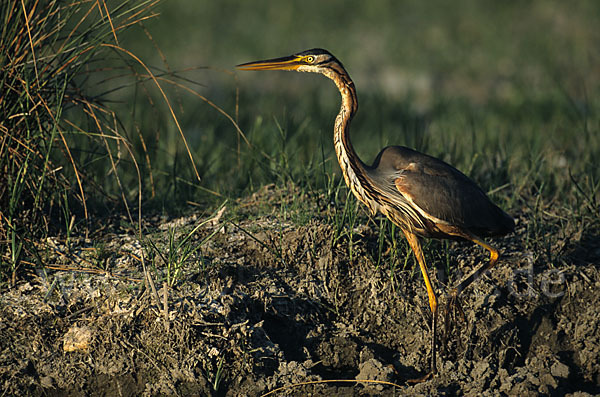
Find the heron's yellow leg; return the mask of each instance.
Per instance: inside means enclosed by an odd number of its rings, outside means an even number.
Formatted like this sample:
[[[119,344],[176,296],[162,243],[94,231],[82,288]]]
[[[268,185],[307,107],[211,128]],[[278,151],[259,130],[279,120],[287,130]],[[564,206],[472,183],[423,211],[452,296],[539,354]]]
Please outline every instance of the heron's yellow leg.
[[[423,253],[420,243],[416,235],[405,230],[403,230],[407,240],[414,253],[421,270],[425,283],[428,295],[430,308],[432,312],[432,326],[431,333],[432,331],[431,346],[431,372],[424,377],[414,381],[423,381],[437,373],[436,359],[437,317],[437,309],[438,305],[436,296],[431,283],[430,279],[428,275]]]
[[[490,260],[482,264],[463,279],[453,288],[449,291],[447,304],[445,312],[445,326],[444,339],[447,339],[450,331],[451,322],[451,316],[454,317],[457,311],[464,323],[466,319],[459,298],[459,294],[486,271],[493,267],[497,263],[499,256],[498,250],[482,241],[474,236],[462,236],[466,238],[488,250],[490,254]]]
[[[489,262],[484,263],[477,268],[466,277],[460,281],[458,285],[452,289],[450,293],[452,297],[456,297],[466,288],[474,281],[482,275],[486,271],[493,267],[497,263],[499,256],[498,250],[484,242],[475,237],[470,237],[470,240],[484,248],[490,252],[490,258]]]

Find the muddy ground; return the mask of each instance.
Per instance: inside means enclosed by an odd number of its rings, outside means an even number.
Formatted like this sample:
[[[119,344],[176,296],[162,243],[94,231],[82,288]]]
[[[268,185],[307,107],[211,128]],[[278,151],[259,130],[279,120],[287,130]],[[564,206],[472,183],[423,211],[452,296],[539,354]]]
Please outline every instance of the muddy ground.
[[[430,315],[425,287],[411,254],[404,265],[407,251],[403,241],[396,257],[388,241],[380,247],[379,221],[361,217],[353,231],[351,250],[347,236],[332,244],[336,232],[326,216],[318,216],[298,227],[275,209],[271,214],[255,210],[259,202],[276,207],[286,196],[266,189],[236,204],[236,216],[228,218],[229,207],[211,221],[196,215],[175,219],[147,219],[146,231],[153,245],[114,225],[89,238],[51,238],[42,256],[47,268],[30,268],[14,288],[1,291],[0,303],[0,395],[71,396],[197,395],[212,396],[288,396],[509,395],[584,395],[600,393],[600,246],[597,230],[563,231],[551,224],[559,221],[549,215],[547,228],[533,232],[526,209],[517,214],[517,230],[513,235],[493,241],[503,254],[497,267],[465,291],[461,298],[465,319],[453,310],[453,322],[440,317],[441,350],[438,365],[441,373],[431,380],[416,385],[406,382],[427,372],[430,349]],[[444,315],[448,286],[488,256],[479,248],[460,242],[426,244],[426,251]],[[165,285],[169,230],[174,230],[175,243],[200,224],[188,244],[171,250],[173,264],[180,258],[181,268],[171,266],[172,286]],[[534,237],[542,238],[547,229],[546,242],[531,242]],[[389,383],[361,383],[354,380],[372,380]],[[384,259],[376,266],[379,251]]]

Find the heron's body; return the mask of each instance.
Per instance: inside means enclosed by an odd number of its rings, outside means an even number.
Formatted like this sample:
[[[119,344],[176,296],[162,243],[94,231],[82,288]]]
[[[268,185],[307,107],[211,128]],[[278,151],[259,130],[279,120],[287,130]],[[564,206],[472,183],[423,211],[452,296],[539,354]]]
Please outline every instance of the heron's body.
[[[366,172],[374,183],[372,185],[384,203],[377,208],[398,225],[420,236],[436,238],[465,238],[465,234],[485,237],[503,235],[511,231],[514,226],[512,219],[489,200],[483,191],[465,175],[450,165],[438,159],[401,146],[390,146],[381,151],[371,167],[366,168]],[[411,216],[405,216],[403,208],[408,206],[413,210]]]
[[[326,50],[314,49],[286,57],[237,65],[242,70],[290,70],[319,73],[333,80],[340,92],[342,99],[341,107],[334,124],[334,144],[337,156],[345,181],[357,198],[369,208],[373,214],[380,212],[402,229],[417,259],[426,284],[432,316],[431,375],[436,373],[436,345],[437,299],[430,281],[418,237],[424,237],[469,240],[487,249],[490,253],[490,260],[460,282],[451,292],[453,299],[476,278],[478,274],[494,265],[498,258],[498,251],[482,241],[482,237],[505,235],[514,229],[513,219],[489,200],[485,193],[470,179],[452,166],[438,159],[402,146],[384,147],[370,167],[360,160],[352,146],[349,133],[349,124],[358,108],[357,96],[354,84],[340,62]]]

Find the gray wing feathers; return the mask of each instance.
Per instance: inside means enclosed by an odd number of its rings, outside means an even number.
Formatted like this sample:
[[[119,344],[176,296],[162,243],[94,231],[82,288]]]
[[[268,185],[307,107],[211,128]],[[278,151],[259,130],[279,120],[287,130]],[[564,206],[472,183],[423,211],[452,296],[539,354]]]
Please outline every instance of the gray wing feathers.
[[[411,202],[427,214],[451,225],[464,228],[477,235],[483,236],[508,233],[514,226],[512,218],[490,201],[486,195],[475,183],[462,173],[448,164],[440,160],[405,147],[393,146],[384,149],[377,158],[372,168],[375,178],[385,185],[393,185],[396,195],[402,195],[404,199]]]

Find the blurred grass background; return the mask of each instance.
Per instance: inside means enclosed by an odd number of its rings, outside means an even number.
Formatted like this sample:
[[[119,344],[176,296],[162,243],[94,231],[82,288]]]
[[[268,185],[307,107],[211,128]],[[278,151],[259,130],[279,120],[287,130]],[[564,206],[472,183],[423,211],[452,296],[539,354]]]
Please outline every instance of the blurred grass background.
[[[567,167],[576,173],[587,171],[598,152],[597,116],[600,82],[599,5],[592,1],[569,4],[560,1],[519,3],[486,1],[434,2],[349,1],[285,3],[259,1],[246,4],[233,1],[210,3],[170,1],[160,5],[160,17],[146,24],[166,57],[180,69],[205,66],[210,68],[194,72],[190,78],[203,84],[202,93],[234,115],[235,89],[239,89],[239,123],[255,145],[272,155],[280,146],[277,122],[284,128],[288,155],[295,159],[294,168],[320,161],[323,153],[329,161],[333,153],[330,141],[332,122],[340,103],[333,85],[319,77],[285,73],[238,73],[237,81],[228,73],[236,63],[284,55],[314,47],[327,48],[343,61],[358,87],[360,111],[353,125],[353,137],[360,155],[368,162],[386,144],[407,144],[443,158],[472,173],[485,185],[490,173],[500,172],[498,162],[505,162],[504,173],[524,172],[541,155],[549,178],[556,172],[565,178]],[[198,152],[206,184],[222,193],[233,187],[243,188],[250,177],[263,183],[267,182],[244,167],[226,176],[238,138],[226,120],[204,113],[201,104],[186,107],[186,132]],[[148,51],[146,59],[152,59],[153,49],[147,46],[138,51]],[[328,161],[330,171],[337,171],[336,162]],[[501,181],[493,177],[487,185],[498,185]]]
[[[58,92],[67,79],[69,90],[103,107],[94,116],[79,107],[57,101],[62,127],[70,126],[62,147],[69,147],[73,160],[67,158],[56,134],[45,134],[44,152],[61,168],[60,179],[72,182],[62,186],[39,207],[41,218],[63,230],[84,230],[91,224],[83,221],[81,188],[92,214],[124,211],[124,202],[133,211],[177,213],[191,209],[208,213],[226,198],[241,197],[269,183],[294,184],[304,190],[327,191],[331,175],[340,178],[331,138],[333,122],[339,106],[339,95],[332,84],[319,76],[279,72],[233,72],[234,64],[285,55],[315,47],[327,48],[342,61],[357,85],[360,107],[351,129],[357,152],[368,164],[383,146],[396,144],[414,147],[456,165],[492,193],[493,199],[510,212],[527,210],[540,217],[551,208],[553,214],[581,229],[597,218],[600,180],[599,98],[600,88],[600,3],[592,1],[567,2],[555,1],[511,2],[463,0],[458,2],[330,1],[276,2],[263,0],[250,2],[170,0],[158,3],[147,1],[53,2],[65,8],[103,6],[115,16],[127,7],[134,13],[143,8],[156,17],[141,20],[116,30],[107,15],[95,9],[78,31],[81,42],[112,43],[138,57],[141,63],[119,48],[103,51],[78,64],[66,80],[53,80],[52,87]],[[2,268],[15,270],[19,257],[14,250],[31,237],[26,224],[18,230],[11,222],[2,225]],[[15,20],[8,20],[8,9],[22,2],[4,1],[3,39],[10,36]],[[56,25],[56,37],[63,41],[78,23],[75,19]],[[5,136],[18,111],[5,106],[2,123]],[[2,208],[3,219],[16,219],[24,207]],[[169,103],[165,101],[143,65],[147,65],[164,90]],[[12,59],[3,40],[3,78]],[[39,43],[49,55],[58,48],[54,39]],[[86,176],[79,189],[71,162]],[[95,139],[100,132],[120,137],[107,143]],[[2,173],[16,173],[7,169],[10,151],[3,151]],[[25,68],[29,79],[35,79],[32,58]],[[193,164],[173,116],[177,119],[193,159]],[[248,146],[235,126],[236,122],[250,142]],[[47,215],[59,203],[59,217]],[[48,225],[32,234],[48,234]]]

